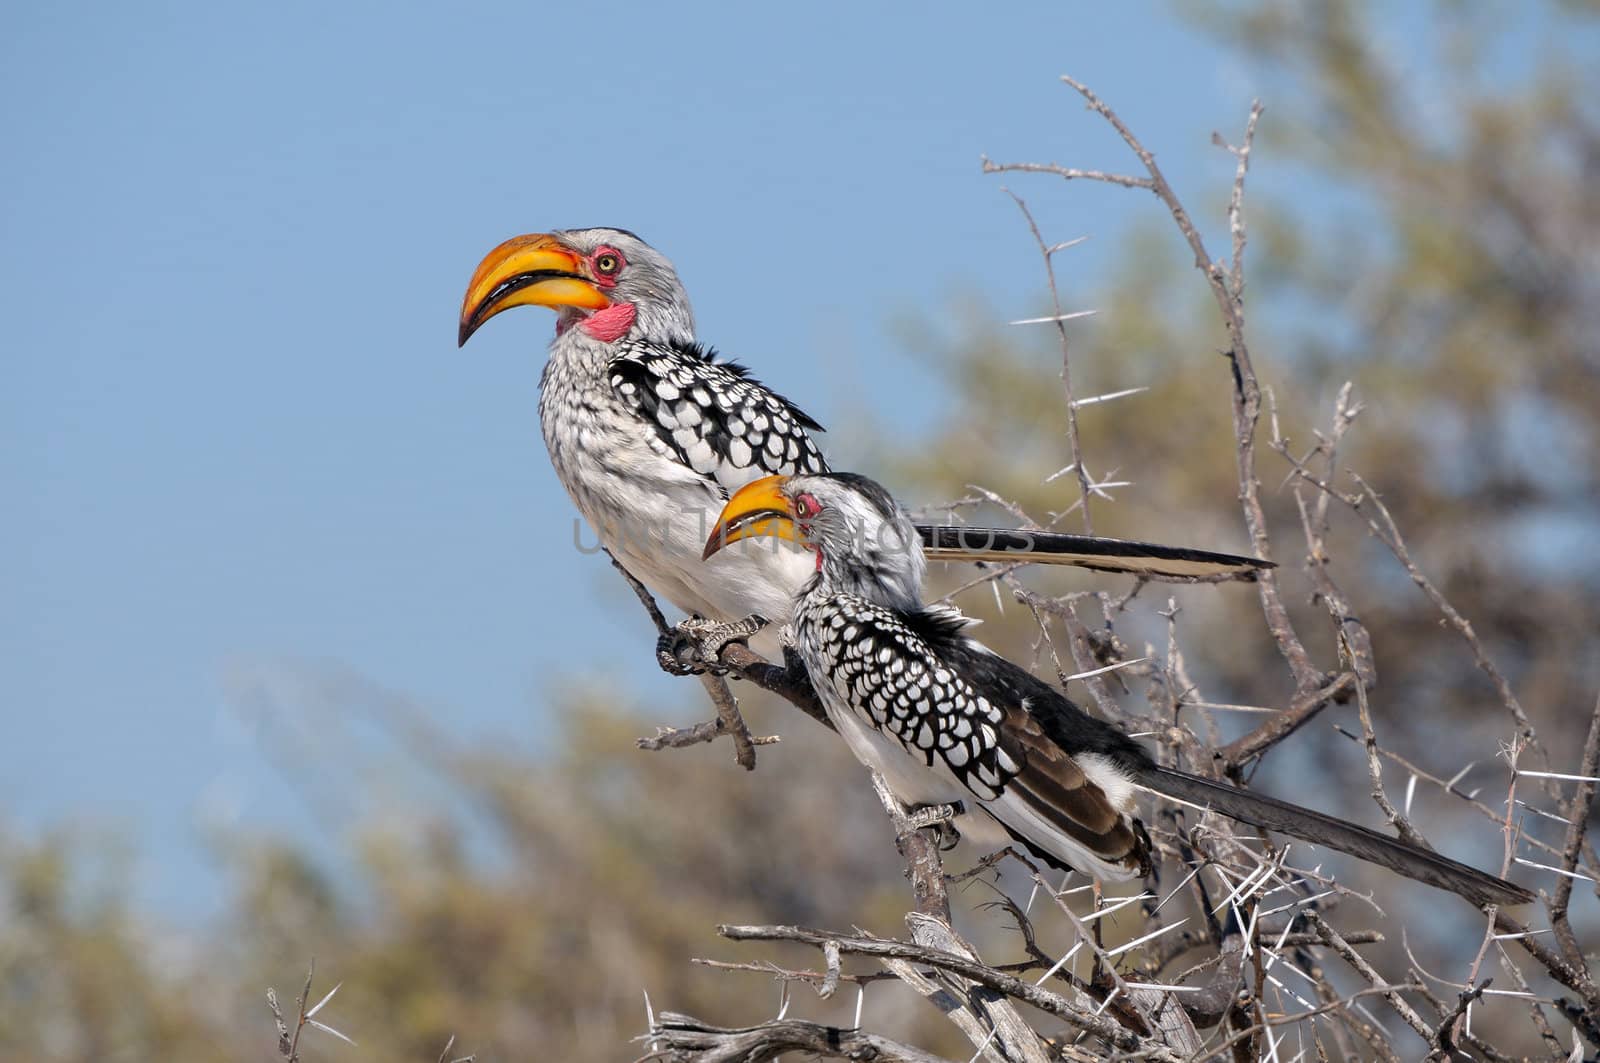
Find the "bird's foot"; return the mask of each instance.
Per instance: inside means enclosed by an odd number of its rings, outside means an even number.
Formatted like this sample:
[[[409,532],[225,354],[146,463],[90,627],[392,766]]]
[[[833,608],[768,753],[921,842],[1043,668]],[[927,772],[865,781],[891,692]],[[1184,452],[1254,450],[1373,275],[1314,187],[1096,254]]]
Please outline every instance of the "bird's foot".
[[[718,663],[723,648],[732,643],[744,641],[767,626],[769,622],[766,618],[753,614],[736,621],[720,622],[697,616],[688,618],[658,639],[656,654],[660,667],[670,674],[684,676],[705,673],[724,675],[728,671]]]
[[[965,812],[963,803],[959,800],[946,804],[921,806],[909,812],[907,816],[908,831],[912,831],[932,827],[937,828],[939,835],[939,847],[941,851],[950,851],[961,841],[961,836],[953,821]]]

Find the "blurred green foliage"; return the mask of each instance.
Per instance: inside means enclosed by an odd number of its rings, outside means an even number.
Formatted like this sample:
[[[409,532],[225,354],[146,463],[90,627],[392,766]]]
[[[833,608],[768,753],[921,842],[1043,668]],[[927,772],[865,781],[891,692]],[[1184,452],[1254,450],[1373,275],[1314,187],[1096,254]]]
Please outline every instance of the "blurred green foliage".
[[[662,713],[595,692],[564,696],[551,711],[564,722],[552,754],[456,745],[417,714],[377,713],[410,752],[404,767],[451,800],[402,806],[350,829],[349,871],[332,872],[294,839],[232,839],[222,848],[238,884],[225,916],[207,928],[169,931],[123,902],[116,840],[84,834],[0,838],[0,1059],[52,1061],[265,1059],[273,1050],[265,987],[292,1001],[311,956],[320,962],[318,991],[345,984],[322,1018],[361,1042],[357,1050],[309,1032],[305,1059],[434,1060],[452,1032],[482,1059],[626,1059],[645,1023],[645,1002],[735,1024],[774,1012],[780,991],[768,978],[689,965],[692,956],[815,963],[815,956],[733,949],[711,932],[717,922],[791,922],[899,933],[906,897],[889,834],[856,766],[828,734],[785,707],[755,708],[756,730],[783,732],[752,775],[736,770],[724,745],[648,754],[632,749]],[[1422,566],[1475,625],[1557,755],[1568,755],[1600,680],[1600,461],[1600,131],[1595,62],[1570,48],[1564,29],[1594,33],[1592,4],[1541,6],[1535,63],[1510,81],[1490,54],[1512,6],[1440,3],[1415,12],[1436,58],[1421,82],[1372,25],[1367,5],[1327,0],[1185,5],[1239,49],[1273,86],[1256,158],[1340,189],[1338,209],[1312,217],[1293,195],[1252,194],[1249,308],[1254,356],[1294,449],[1307,449],[1345,379],[1367,405],[1341,456],[1383,493]],[[1137,481],[1117,503],[1092,505],[1096,531],[1222,546],[1241,544],[1221,325],[1169,222],[1153,201],[1147,228],[1128,237],[1122,269],[1083,297],[1102,314],[1071,335],[1079,395],[1150,384],[1149,393],[1082,411],[1082,445],[1094,471]],[[972,479],[1044,516],[1076,497],[1071,477],[1040,483],[1066,462],[1055,347],[983,318],[927,359],[948,381],[948,431],[914,444],[878,442],[872,466],[910,498],[956,498]],[[1374,707],[1386,744],[1448,775],[1507,737],[1506,718],[1465,650],[1362,526],[1334,508],[1333,571],[1374,636],[1381,682]],[[1249,588],[1145,589],[1150,605],[1180,601],[1179,638],[1210,700],[1280,705],[1291,690]],[[1263,448],[1259,461],[1288,602],[1320,666],[1335,666],[1329,625],[1300,568],[1304,547],[1283,461]],[[1260,780],[1272,790],[1319,780],[1359,816],[1366,787],[1354,746],[1322,728],[1269,760]],[[894,986],[867,991],[874,1028],[959,1051],[939,1016]],[[1037,629],[1019,607],[1000,612],[987,592],[964,600],[1006,651],[1028,658]],[[1419,795],[1433,832],[1471,822],[1477,842],[1455,851],[1492,864],[1499,841],[1433,795]],[[1451,922],[1412,924],[1412,944],[1425,956],[1456,955]],[[1179,190],[1197,215],[1219,215],[1226,187]],[[998,917],[968,910],[977,937],[1010,956]],[[1163,654],[1165,633],[1147,618],[1118,632]],[[849,990],[806,1015],[846,1023],[856,1001]],[[676,719],[700,712],[697,687],[683,686]],[[1054,591],[1103,579],[1035,574]],[[1029,197],[1073,195],[1057,183],[1017,187]],[[1478,785],[1503,786],[1502,766],[1481,767]]]

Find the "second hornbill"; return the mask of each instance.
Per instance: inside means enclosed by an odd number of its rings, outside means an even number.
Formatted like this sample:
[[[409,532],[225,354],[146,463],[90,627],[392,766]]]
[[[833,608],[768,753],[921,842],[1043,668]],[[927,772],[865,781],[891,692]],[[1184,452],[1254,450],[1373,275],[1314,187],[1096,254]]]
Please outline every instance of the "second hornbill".
[[[793,594],[810,573],[811,561],[801,550],[732,550],[709,565],[701,564],[701,548],[710,524],[732,491],[764,475],[826,472],[829,467],[811,434],[822,427],[791,402],[697,342],[688,296],[669,260],[634,234],[621,229],[593,228],[512,237],[482,259],[467,287],[457,337],[461,345],[490,318],[519,305],[546,306],[557,311],[556,333],[541,380],[539,411],[543,434],[558,477],[604,546],[638,579],[688,613],[710,622],[687,627],[661,663],[691,670],[729,636],[745,634],[759,625],[736,623],[750,616],[783,622],[792,610]],[[1029,560],[1177,580],[1246,572],[1268,566],[1253,558],[1090,536],[919,524],[916,533],[933,558]]]
[[[964,632],[971,622],[953,607],[924,605],[920,592],[926,566],[918,535],[892,497],[877,483],[851,473],[765,477],[732,495],[703,551],[711,559],[730,543],[759,536],[790,540],[815,553],[814,572],[798,595],[790,629],[793,647],[830,719],[860,761],[882,774],[895,794],[908,805],[961,805],[960,830],[997,849],[1013,839],[1045,861],[1108,879],[1124,879],[1148,872],[1150,843],[1132,808],[1141,790],[1341,851],[1485,905],[1522,903],[1533,899],[1523,888],[1429,850],[1319,812],[1160,765],[1121,730],[1082,711],[1057,689],[988,649]]]

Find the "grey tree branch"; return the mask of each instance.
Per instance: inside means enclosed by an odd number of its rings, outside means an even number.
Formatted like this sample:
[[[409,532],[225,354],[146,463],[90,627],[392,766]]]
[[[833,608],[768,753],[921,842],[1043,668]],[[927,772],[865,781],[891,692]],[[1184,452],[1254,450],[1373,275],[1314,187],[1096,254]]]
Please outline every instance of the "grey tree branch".
[[[710,742],[729,733],[722,717],[683,728],[658,727],[656,736],[636,738],[636,748],[649,751],[657,751],[670,748],[680,748]],[[753,745],[775,744],[781,740],[779,735],[755,736],[750,739]]]
[[[1329,946],[1365,979],[1375,986],[1383,985],[1384,981],[1376,970],[1331,926],[1317,913],[1309,912],[1306,917],[1312,926],[1323,938],[1324,943]],[[1382,993],[1386,1000],[1401,1018],[1426,1041],[1432,1044],[1434,1040],[1434,1031],[1408,1003],[1393,988]]]
[[[1348,695],[1358,681],[1353,673],[1343,672],[1323,687],[1298,696],[1280,713],[1247,734],[1215,751],[1214,760],[1228,776],[1236,778],[1241,774],[1243,767],[1292,734],[1328,705]]]
[[[774,1020],[751,1027],[720,1028],[682,1014],[664,1011],[645,1039],[656,1046],[637,1061],[716,1063],[764,1063],[788,1053],[805,1053],[822,1059],[871,1060],[880,1063],[952,1063],[948,1059],[906,1044],[860,1030],[843,1029],[795,1019]]]
[[[1371,783],[1371,796],[1403,840],[1424,848],[1431,848],[1409,821],[1389,800],[1383,784],[1381,763],[1377,752],[1378,746],[1373,726],[1365,687],[1357,683],[1356,693],[1363,736],[1363,743],[1367,753],[1369,778]]]
[[[1038,247],[1044,265],[1061,353],[1061,377],[1065,394],[1067,434],[1070,460],[1074,468],[1079,488],[1084,530],[1086,534],[1094,534],[1089,504],[1093,486],[1081,448],[1077,419],[1077,403],[1072,386],[1070,345],[1054,267],[1054,250],[1045,240],[1026,202],[1007,188],[1007,193],[1021,212]]]
[[[1254,436],[1261,409],[1261,394],[1245,336],[1242,271],[1245,233],[1242,209],[1244,183],[1255,131],[1262,107],[1254,102],[1242,144],[1235,152],[1239,161],[1230,203],[1230,225],[1234,232],[1235,258],[1232,271],[1211,258],[1183,203],[1170,186],[1152,154],[1108,105],[1083,83],[1064,75],[1061,80],[1080,94],[1090,108],[1108,122],[1139,159],[1148,174],[1148,183],[1112,182],[1131,187],[1147,188],[1163,202],[1193,253],[1195,265],[1207,278],[1229,337],[1228,357],[1233,370],[1233,404],[1240,500],[1256,557],[1271,560],[1271,546],[1255,467]],[[1317,688],[1323,681],[1293,627],[1279,592],[1274,569],[1260,571],[1256,582],[1269,628],[1302,693]],[[1239,275],[1237,287],[1230,284],[1230,276]]]
[[[1114,1047],[1126,1051],[1142,1049],[1148,1053],[1145,1058],[1173,1063],[1180,1058],[1169,1051],[1140,1044],[1140,1038],[1111,1019],[1084,1011],[1057,994],[965,957],[903,941],[844,935],[797,926],[748,926],[722,925],[716,929],[722,936],[741,941],[795,941],[821,948],[828,940],[837,941],[842,953],[906,960],[953,973],[1056,1016],[1075,1028],[1107,1041]]]
[[[978,962],[976,951],[952,930],[949,900],[936,831],[932,827],[920,826],[902,805],[880,773],[873,772],[871,782],[896,832],[896,845],[907,865],[907,875],[912,883],[915,908],[905,917],[914,941],[923,947]],[[999,1060],[1014,1060],[1018,1063],[1049,1063],[1038,1037],[1005,1000],[973,989],[969,982],[946,975],[937,980],[953,999],[964,1003],[965,1016],[951,1016],[983,1054],[994,1040]],[[897,973],[907,974],[903,967],[896,967]]]
[[[1052,163],[1045,164],[1031,163],[994,163],[986,155],[980,157],[983,172],[987,174],[1014,172],[1051,174],[1069,181],[1079,179],[1103,182],[1136,189],[1154,190],[1154,185],[1150,178],[1140,177],[1090,169],[1067,167]]]
[[[1312,578],[1317,597],[1321,600],[1347,650],[1349,665],[1369,691],[1377,685],[1377,673],[1370,635],[1342,590],[1332,576],[1326,538],[1329,531],[1328,494],[1319,491],[1309,513],[1301,483],[1297,479],[1292,489],[1307,545],[1307,568]],[[1348,382],[1340,390],[1336,399],[1332,427],[1328,436],[1321,437],[1312,454],[1322,454],[1326,479],[1333,480],[1338,468],[1338,447],[1345,433],[1363,408],[1350,402],[1352,384]],[[1275,397],[1269,388],[1266,392],[1272,436],[1269,445],[1293,465],[1303,468],[1305,462],[1292,456],[1279,428]]]
[[[668,740],[666,735],[659,735],[654,739],[640,739],[640,749],[659,749],[664,747],[693,744],[699,741],[708,741],[724,733],[730,735],[734,741],[736,763],[747,770],[754,770],[756,761],[755,742],[744,720],[734,697],[726,682],[718,676],[703,672],[699,678],[718,713],[718,732],[704,737],[689,737],[680,742]],[[658,635],[667,635],[671,629],[650,592],[607,550],[607,555],[612,564],[630,586],[656,626]]]
[[[1569,962],[1581,967],[1585,965],[1583,950],[1571,928],[1568,913],[1570,898],[1576,880],[1574,876],[1584,844],[1597,786],[1595,778],[1600,775],[1600,698],[1597,699],[1576,774],[1584,778],[1576,786],[1566,810],[1568,825],[1559,867],[1568,873],[1559,876],[1553,897],[1547,902],[1552,928]]]

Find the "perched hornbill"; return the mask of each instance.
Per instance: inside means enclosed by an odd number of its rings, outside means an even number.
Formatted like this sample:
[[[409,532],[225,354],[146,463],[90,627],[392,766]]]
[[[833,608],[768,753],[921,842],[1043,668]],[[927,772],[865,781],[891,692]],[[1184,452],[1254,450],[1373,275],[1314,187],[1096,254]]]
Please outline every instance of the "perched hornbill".
[[[700,552],[708,527],[731,491],[763,475],[825,472],[829,467],[810,434],[822,428],[792,403],[696,342],[689,300],[670,261],[635,235],[619,229],[595,228],[514,237],[488,253],[472,276],[463,303],[458,336],[462,345],[487,320],[512,306],[541,305],[557,310],[556,334],[543,375],[539,408],[543,432],[557,475],[601,541],[634,576],[687,612],[711,622],[688,629],[704,660],[728,634],[745,634],[757,625],[735,623],[753,615],[780,622],[791,614],[793,594],[812,569],[809,555],[797,550],[738,550],[703,566]],[[1088,536],[922,525],[916,530],[934,558],[1029,560],[1179,579],[1252,571],[1265,563],[1244,557]],[[696,647],[682,644],[662,657],[664,666],[693,666]]]
[[[1149,791],[1250,824],[1336,849],[1483,904],[1523,903],[1533,897],[1520,887],[1422,848],[1327,815],[1156,764],[1142,747],[1116,728],[1085,713],[1059,691],[964,634],[970,621],[952,607],[924,605],[920,596],[925,562],[919,538],[905,514],[881,485],[852,473],[764,477],[732,495],[704,549],[709,559],[729,543],[752,537],[786,538],[815,552],[814,572],[798,595],[790,627],[793,646],[831,720],[860,761],[881,773],[897,796],[910,805],[962,804],[962,830],[997,848],[1013,838],[1043,860],[1108,879],[1124,879],[1148,871],[1150,842],[1132,813],[1136,790]]]

